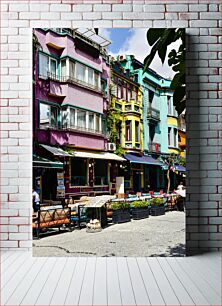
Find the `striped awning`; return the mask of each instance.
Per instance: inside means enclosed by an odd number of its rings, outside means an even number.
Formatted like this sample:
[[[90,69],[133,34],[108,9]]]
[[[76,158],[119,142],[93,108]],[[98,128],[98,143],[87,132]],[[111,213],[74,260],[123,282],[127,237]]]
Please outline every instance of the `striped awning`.
[[[35,155],[33,155],[33,167],[38,168],[52,168],[63,169],[63,163],[62,163],[58,161],[52,161],[48,159]]]

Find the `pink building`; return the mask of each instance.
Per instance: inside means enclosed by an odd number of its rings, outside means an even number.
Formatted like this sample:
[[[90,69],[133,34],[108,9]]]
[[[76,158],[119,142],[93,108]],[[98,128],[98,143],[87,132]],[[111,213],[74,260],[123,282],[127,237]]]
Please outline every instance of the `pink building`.
[[[34,153],[47,158],[57,158],[62,164],[64,175],[66,197],[75,196],[84,194],[107,193],[111,192],[110,183],[116,175],[114,170],[110,170],[118,167],[118,162],[122,159],[112,153],[108,153],[108,142],[106,128],[106,113],[109,96],[109,58],[104,47],[110,43],[92,30],[68,29],[35,29],[33,35],[35,42],[33,55],[34,61],[34,78],[33,103],[34,109],[33,114],[34,120],[33,125]],[[34,172],[34,177],[41,177],[41,188],[42,197],[56,199],[58,192],[57,183],[58,162],[54,168],[52,162],[50,168],[46,161],[44,166],[36,167],[40,164],[37,160]],[[50,187],[49,180],[53,182]]]

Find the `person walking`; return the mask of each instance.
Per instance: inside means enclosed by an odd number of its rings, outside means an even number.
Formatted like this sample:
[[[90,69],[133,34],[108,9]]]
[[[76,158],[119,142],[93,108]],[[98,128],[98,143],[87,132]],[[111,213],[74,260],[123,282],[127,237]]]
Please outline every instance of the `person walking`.
[[[33,206],[34,212],[37,212],[39,210],[40,206],[40,198],[38,193],[33,189],[32,190],[33,202]]]

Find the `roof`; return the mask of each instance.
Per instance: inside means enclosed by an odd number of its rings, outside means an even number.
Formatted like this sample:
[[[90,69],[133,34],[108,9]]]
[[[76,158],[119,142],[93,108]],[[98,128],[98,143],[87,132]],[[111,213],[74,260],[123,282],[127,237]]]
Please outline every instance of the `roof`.
[[[147,155],[141,156],[128,153],[127,152],[124,156],[126,159],[130,161],[130,163],[134,163],[147,164],[159,166],[161,166],[164,164],[159,161],[155,159],[150,156],[145,156]]]

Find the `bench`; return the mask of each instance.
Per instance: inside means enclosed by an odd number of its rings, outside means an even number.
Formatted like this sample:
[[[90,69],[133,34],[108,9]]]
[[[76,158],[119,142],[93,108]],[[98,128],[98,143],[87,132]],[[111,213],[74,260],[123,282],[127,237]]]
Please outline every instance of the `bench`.
[[[33,227],[33,233],[34,231],[39,239],[40,233],[43,229],[53,228],[57,228],[59,229],[65,225],[68,226],[68,227],[71,232],[71,209],[69,208],[62,208],[52,209],[48,208],[50,209],[40,210],[38,211],[36,216],[34,217],[33,218],[32,229]]]

